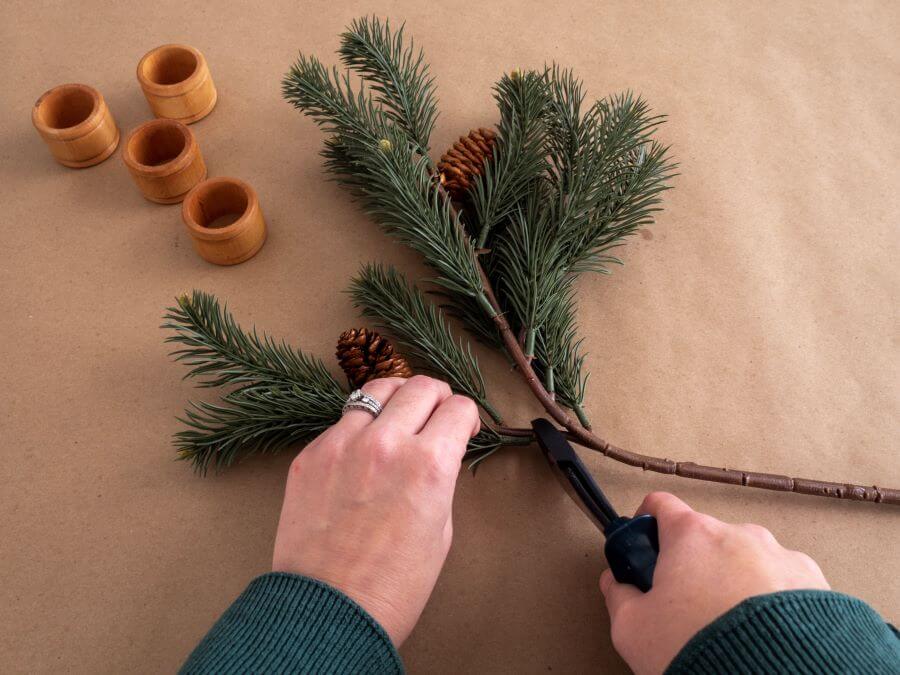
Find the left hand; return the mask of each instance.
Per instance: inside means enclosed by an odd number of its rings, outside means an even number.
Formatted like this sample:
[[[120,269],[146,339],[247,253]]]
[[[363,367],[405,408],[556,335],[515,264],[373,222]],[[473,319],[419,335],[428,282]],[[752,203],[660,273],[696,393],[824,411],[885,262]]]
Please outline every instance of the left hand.
[[[367,411],[349,410],[340,421],[309,444],[292,463],[275,543],[272,569],[316,578],[347,594],[377,620],[397,647],[408,637],[427,602],[447,555],[452,537],[452,501],[457,477],[468,440],[480,430],[480,418],[474,401],[451,393],[449,385],[422,375],[406,380],[398,378],[376,379],[364,385],[363,390],[381,402],[384,410],[376,420]]]

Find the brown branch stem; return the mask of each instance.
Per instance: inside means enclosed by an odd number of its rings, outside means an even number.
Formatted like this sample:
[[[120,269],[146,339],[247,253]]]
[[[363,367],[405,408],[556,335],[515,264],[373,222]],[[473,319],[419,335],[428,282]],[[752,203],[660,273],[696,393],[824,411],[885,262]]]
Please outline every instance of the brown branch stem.
[[[693,479],[824,497],[900,505],[900,490],[896,489],[791,477],[783,475],[709,466],[687,461],[676,461],[628,451],[611,444],[584,428],[567,413],[544,388],[519,344],[500,308],[488,279],[479,264],[485,294],[496,312],[493,320],[500,333],[505,347],[532,392],[550,416],[568,431],[570,439],[579,444],[599,452],[610,459],[650,471]],[[504,435],[523,435],[510,429],[504,429]]]
[[[649,471],[674,475],[693,479],[810,495],[879,503],[890,505],[900,505],[900,490],[888,488],[791,477],[783,475],[716,467],[688,462],[678,462],[629,452],[600,440],[601,445],[596,443],[587,443],[578,435],[566,430],[564,433],[568,440],[600,453],[614,460]],[[527,428],[501,427],[497,430],[503,436],[523,439],[523,445],[534,441],[533,432]],[[640,457],[643,461],[634,461]]]

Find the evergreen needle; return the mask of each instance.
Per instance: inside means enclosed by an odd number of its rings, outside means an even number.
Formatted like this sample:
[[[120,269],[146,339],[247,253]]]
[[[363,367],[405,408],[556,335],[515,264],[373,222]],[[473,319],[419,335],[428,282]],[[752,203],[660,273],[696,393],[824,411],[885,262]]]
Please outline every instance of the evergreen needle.
[[[356,306],[360,308],[363,315],[374,319],[404,345],[408,353],[417,359],[425,368],[446,380],[454,390],[473,398],[498,424],[503,420],[487,398],[484,381],[477,361],[468,342],[455,339],[440,309],[425,298],[421,291],[407,282],[403,276],[392,267],[371,264],[363,267],[357,277],[351,282],[350,293]]]

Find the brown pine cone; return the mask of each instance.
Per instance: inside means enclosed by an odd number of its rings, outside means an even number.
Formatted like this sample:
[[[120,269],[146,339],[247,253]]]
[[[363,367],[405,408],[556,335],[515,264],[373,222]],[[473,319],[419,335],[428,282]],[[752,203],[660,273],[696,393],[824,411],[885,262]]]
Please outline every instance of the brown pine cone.
[[[395,352],[393,345],[375,331],[364,328],[350,329],[341,334],[337,344],[336,356],[352,387],[358,388],[370,380],[385,377],[411,377],[413,373],[408,363],[404,357]]]
[[[470,130],[469,135],[460,137],[448,151],[442,156],[438,164],[441,183],[455,201],[461,201],[465,199],[467,191],[475,176],[481,175],[486,161],[492,157],[494,147],[496,143],[496,134],[493,130],[485,128]]]

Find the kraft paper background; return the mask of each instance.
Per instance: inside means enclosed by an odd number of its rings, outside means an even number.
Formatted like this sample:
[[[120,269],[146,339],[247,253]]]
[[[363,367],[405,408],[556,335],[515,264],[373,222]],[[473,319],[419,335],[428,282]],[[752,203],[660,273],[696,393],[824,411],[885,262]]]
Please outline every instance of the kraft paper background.
[[[496,121],[490,87],[503,71],[558,60],[581,75],[592,98],[632,87],[671,118],[662,133],[681,165],[656,226],[622,250],[627,265],[608,278],[588,277],[580,284],[581,320],[591,375],[589,410],[601,434],[623,447],[682,460],[895,487],[900,485],[898,355],[900,137],[898,127],[900,4],[889,2],[742,3],[330,2],[5,2],[0,10],[0,154],[0,345],[0,519],[0,668],[5,672],[171,672],[252,577],[267,570],[290,454],[253,459],[222,475],[199,478],[175,458],[169,440],[186,401],[208,395],[181,381],[185,369],[170,362],[158,323],[175,294],[197,286],[225,298],[238,317],[330,360],[337,334],[359,322],[343,290],[361,262],[382,260],[421,274],[419,261],[386,237],[322,173],[319,130],[280,99],[280,79],[300,49],[333,63],[339,34],[353,17],[372,12],[403,21],[428,54],[438,86],[442,112],[432,141],[436,154],[467,129]],[[436,591],[402,654],[412,673],[620,672],[596,580],[604,566],[599,534],[555,484],[536,450],[506,451],[460,479],[455,504],[456,541]],[[220,94],[215,112],[193,127],[212,175],[235,175],[256,186],[271,236],[258,256],[235,268],[215,268],[194,255],[177,207],[150,204],[132,186],[119,152],[94,169],[70,170],[55,163],[30,124],[31,105],[46,88],[75,80],[100,89],[124,133],[151,116],[133,71],[148,49],[166,42],[187,42],[205,53]],[[707,484],[638,471],[585,452],[590,466],[620,509],[631,512],[649,490],[672,490],[696,507],[729,521],[757,521],[819,561],[835,589],[863,597],[895,623],[900,617],[898,509]],[[499,357],[484,356],[492,395],[510,419],[525,424],[538,410]]]

